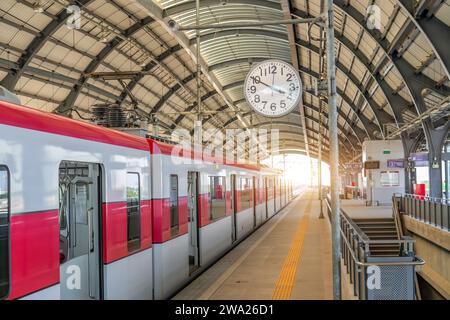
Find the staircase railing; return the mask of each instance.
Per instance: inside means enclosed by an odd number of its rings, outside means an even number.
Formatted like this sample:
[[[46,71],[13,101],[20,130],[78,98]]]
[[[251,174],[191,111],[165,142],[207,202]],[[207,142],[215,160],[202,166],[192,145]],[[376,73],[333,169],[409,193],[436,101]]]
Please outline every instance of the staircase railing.
[[[341,222],[341,254],[346,270],[350,277],[350,283],[353,284],[353,294],[362,300],[397,300],[395,299],[412,300],[415,298],[415,290],[414,280],[415,268],[425,263],[422,259],[414,255],[413,239],[406,237],[394,240],[371,240],[342,209],[340,214]],[[371,246],[376,245],[394,245],[398,245],[400,249],[398,257],[385,257],[375,256],[371,254]],[[379,279],[380,287],[374,286],[371,282],[378,271],[381,279]],[[327,212],[331,222],[331,210],[330,199],[326,198]],[[370,272],[375,272],[374,276]]]
[[[394,194],[392,199],[393,207],[393,217],[394,219],[397,232],[400,239],[404,237],[404,232],[403,225],[401,217],[400,209],[401,205],[401,198],[400,198],[395,194]]]

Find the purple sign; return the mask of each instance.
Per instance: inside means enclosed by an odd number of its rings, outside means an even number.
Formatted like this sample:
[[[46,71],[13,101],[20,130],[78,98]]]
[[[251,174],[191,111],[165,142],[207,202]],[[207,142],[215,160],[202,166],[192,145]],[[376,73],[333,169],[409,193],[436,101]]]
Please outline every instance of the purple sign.
[[[429,166],[429,162],[427,160],[423,161],[424,160],[418,160],[420,161],[415,161],[414,163],[416,168],[417,167],[427,167]]]
[[[428,153],[423,153],[423,152],[421,153],[411,153],[410,158],[411,161],[428,161]]]
[[[405,168],[405,161],[402,159],[393,159],[391,160],[387,160],[387,167],[390,168]]]

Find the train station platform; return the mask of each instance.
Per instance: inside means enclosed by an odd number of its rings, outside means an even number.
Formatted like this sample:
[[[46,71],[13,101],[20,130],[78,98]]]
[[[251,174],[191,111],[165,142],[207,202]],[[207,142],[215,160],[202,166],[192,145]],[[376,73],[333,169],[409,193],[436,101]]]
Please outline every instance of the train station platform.
[[[355,219],[359,219],[363,218],[368,219],[377,219],[392,218],[392,206],[366,206],[366,200],[359,200],[354,199],[350,200],[341,200],[341,208],[350,218]]]
[[[332,282],[331,239],[330,224],[327,218],[319,220],[319,202],[315,193],[309,192],[298,197],[280,212],[211,267],[175,296],[174,300],[256,300],[332,300]],[[346,291],[343,287],[344,298],[351,298]]]

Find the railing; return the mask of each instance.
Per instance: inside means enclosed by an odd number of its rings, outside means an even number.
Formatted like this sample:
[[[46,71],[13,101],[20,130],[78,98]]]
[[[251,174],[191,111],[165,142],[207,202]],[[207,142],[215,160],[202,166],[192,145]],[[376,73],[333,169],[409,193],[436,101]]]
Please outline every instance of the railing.
[[[347,214],[342,209],[340,214],[341,222],[340,226],[341,240],[341,253],[343,261],[350,278],[350,282],[353,286],[353,294],[362,300],[383,299],[415,299],[414,276],[416,266],[424,265],[425,261],[414,255],[414,239],[407,237],[395,240],[371,240]],[[399,249],[399,255],[395,257],[388,257],[372,256],[370,247],[376,245],[398,245]],[[369,267],[377,266],[385,276],[381,281],[382,285],[381,289],[373,289],[367,284]],[[328,216],[331,222],[331,209],[330,200],[327,196],[326,201]]]
[[[399,210],[403,213],[413,218],[424,222],[449,232],[450,224],[450,199],[442,199],[420,196],[407,194],[401,197],[397,197],[399,200]]]
[[[393,210],[393,215],[397,232],[397,233],[401,239],[402,238],[404,237],[404,232],[402,220],[401,216],[400,211],[401,204],[398,197],[394,194],[392,198]]]

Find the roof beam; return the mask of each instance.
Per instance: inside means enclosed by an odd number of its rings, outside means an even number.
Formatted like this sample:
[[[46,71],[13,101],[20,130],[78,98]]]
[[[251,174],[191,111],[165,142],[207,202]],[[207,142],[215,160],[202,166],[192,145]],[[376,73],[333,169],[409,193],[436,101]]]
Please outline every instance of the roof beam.
[[[407,14],[409,18],[429,42],[434,54],[441,63],[448,78],[450,79],[450,45],[443,39],[450,39],[450,27],[435,17],[434,14],[439,6],[441,6],[444,2],[440,0],[433,0],[428,5],[426,10],[419,10],[416,14],[416,8],[412,6],[412,2],[405,0],[399,0],[399,4]]]
[[[75,85],[73,89],[63,102],[54,112],[62,114],[66,113],[72,109],[77,99],[83,88],[86,84],[89,78],[88,74],[94,72],[102,63],[108,56],[112,52],[122,43],[125,41],[123,37],[116,36],[102,49],[95,59],[91,61],[84,71],[83,74]],[[130,36],[140,30],[148,24],[154,21],[151,17],[147,17],[134,24],[123,32],[123,33],[126,38]]]
[[[389,52],[390,45],[387,40],[382,38],[381,32],[377,30],[369,30],[361,21],[361,13],[355,8],[350,6],[346,6],[343,0],[335,0],[334,5],[350,17],[374,39],[383,50],[385,57],[389,62],[394,64],[402,77],[403,82],[407,85],[405,87],[411,96],[418,115],[422,114],[427,108],[426,104],[423,98],[422,94],[427,88],[447,96],[449,94],[441,92],[449,91],[442,88],[438,88],[435,82],[422,74],[415,74],[415,69],[403,58],[401,58],[396,55],[396,51],[392,52]],[[430,131],[432,129],[433,125],[430,119],[426,119],[422,124],[423,130],[429,144],[432,145],[432,139]]]
[[[300,65],[299,60],[299,53],[297,50],[297,46],[296,44],[297,40],[296,29],[296,25],[288,24],[290,25],[286,25],[290,52],[291,58],[291,62],[295,69],[299,70]],[[303,131],[307,156],[310,156],[309,151],[309,144],[306,126],[305,115],[305,111],[301,101],[299,106],[300,112],[301,118],[300,116],[301,126]],[[291,8],[291,4],[289,0],[281,0],[281,8],[285,19],[292,19]]]
[[[127,89],[122,91],[117,100],[118,104],[122,104],[129,92],[127,91],[132,92],[139,82],[145,77],[146,73],[150,72],[154,68],[161,62],[166,59],[173,54],[183,49],[181,45],[175,45],[162,53],[143,67],[142,73],[138,75],[134,78],[128,84]]]
[[[202,70],[202,72],[213,87],[219,94],[228,106],[233,110],[239,111],[233,104],[231,99],[226,92],[223,91],[221,85],[219,81],[212,73],[208,71],[208,66],[204,59],[203,59],[201,55],[199,61],[197,61],[195,52],[190,46],[189,40],[183,32],[176,31],[171,28],[168,23],[164,18],[163,10],[152,0],[130,0],[136,4],[143,9],[144,13],[145,12],[161,25],[163,29],[171,35],[185,50],[189,55],[194,62],[199,64]],[[248,129],[248,124],[242,121],[242,126]]]
[[[272,1],[260,0],[227,0],[225,4],[235,4],[260,7],[268,8],[276,10],[280,10],[280,4]],[[164,10],[163,15],[164,18],[195,10],[195,1],[188,1],[168,8]],[[220,1],[216,0],[202,0],[201,3],[202,7],[217,7],[222,8],[223,6]]]
[[[25,50],[25,53],[19,58],[18,63],[18,69],[8,74],[0,83],[4,87],[11,91],[13,91],[22,74],[23,74],[24,68],[28,66],[35,56],[43,46],[61,26],[65,23],[67,19],[71,14],[67,12],[64,7],[58,15],[57,15],[56,19],[51,21],[30,43]],[[82,6],[86,6],[94,0],[77,0],[77,4]]]
[[[381,89],[393,112],[395,121],[398,123],[403,123],[402,114],[404,110],[410,103],[402,98],[401,96],[394,94],[392,89],[385,80],[380,77],[376,68],[372,67],[371,59],[367,58],[365,54],[361,51],[359,47],[355,48],[355,46],[350,39],[345,36],[345,34],[336,33],[336,41],[353,53],[353,57],[358,58],[359,62],[365,66],[371,77],[369,81],[375,81]],[[378,111],[378,108],[372,108],[372,110],[379,120],[383,122],[392,117],[382,110]],[[301,18],[311,17],[304,12],[298,9],[294,9],[294,15]],[[307,46],[305,41],[298,40],[305,46],[318,54],[319,48],[313,45]],[[346,70],[338,58],[337,63],[341,70]],[[360,91],[366,93],[366,88],[371,86],[367,85]],[[357,83],[354,84],[358,87]]]

